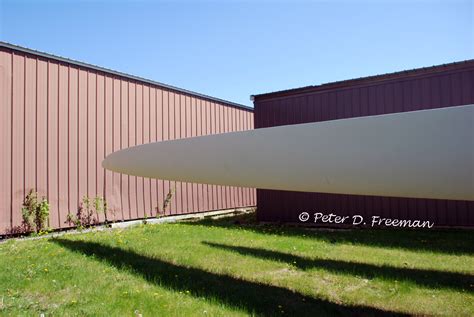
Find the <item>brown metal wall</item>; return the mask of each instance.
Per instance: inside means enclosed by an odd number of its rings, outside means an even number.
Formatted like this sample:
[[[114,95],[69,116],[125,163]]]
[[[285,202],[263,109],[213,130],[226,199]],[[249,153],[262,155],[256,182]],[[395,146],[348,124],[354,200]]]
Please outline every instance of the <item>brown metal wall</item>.
[[[399,73],[394,76],[378,76],[373,79],[350,81],[271,94],[256,96],[255,103],[255,124],[256,128],[366,116],[470,104],[474,104],[474,60],[450,67],[442,66],[416,72]],[[303,211],[335,213],[339,215],[351,215],[358,214],[368,217],[375,215],[391,218],[432,220],[438,226],[474,226],[474,202],[425,199],[395,198],[383,197],[278,191],[257,189],[257,211],[259,220],[275,222],[298,222],[298,214]]]
[[[255,189],[197,184],[158,180],[122,175],[106,171],[100,165],[103,158],[114,151],[142,143],[249,129],[253,129],[253,115],[252,111],[216,101],[86,67],[37,55],[0,47],[0,100],[1,104],[0,129],[0,235],[21,223],[21,205],[27,191],[32,188],[46,196],[51,204],[50,226],[54,228],[67,227],[66,218],[68,210],[75,214],[84,195],[92,197],[98,195],[105,196],[110,208],[115,211],[115,220],[135,219],[156,215],[155,207],[161,206],[170,188],[177,188],[168,214],[181,214],[256,205]]]

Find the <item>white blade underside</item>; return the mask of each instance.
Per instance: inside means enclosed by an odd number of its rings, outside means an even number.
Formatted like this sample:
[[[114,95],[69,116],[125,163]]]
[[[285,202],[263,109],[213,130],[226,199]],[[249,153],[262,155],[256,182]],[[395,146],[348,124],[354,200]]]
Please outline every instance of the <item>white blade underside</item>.
[[[110,154],[102,163],[104,168],[124,174],[178,181],[296,191],[443,199],[474,200],[474,105],[462,106],[304,124],[290,125],[153,143],[133,147]]]

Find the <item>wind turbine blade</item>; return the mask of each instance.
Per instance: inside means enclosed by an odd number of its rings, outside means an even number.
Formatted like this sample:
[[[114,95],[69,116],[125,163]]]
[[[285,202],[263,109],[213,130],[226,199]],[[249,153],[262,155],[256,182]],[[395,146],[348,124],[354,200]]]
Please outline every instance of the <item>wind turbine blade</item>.
[[[124,174],[178,181],[296,191],[441,199],[474,200],[474,105],[461,106],[428,110],[283,126],[197,137],[139,145],[110,154],[102,163],[103,168]]]

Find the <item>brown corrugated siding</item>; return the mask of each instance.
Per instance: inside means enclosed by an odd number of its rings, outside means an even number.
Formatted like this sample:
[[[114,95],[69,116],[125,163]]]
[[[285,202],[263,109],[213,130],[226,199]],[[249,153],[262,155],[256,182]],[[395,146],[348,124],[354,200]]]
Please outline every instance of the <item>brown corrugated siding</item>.
[[[448,67],[431,68],[432,73],[424,71],[417,75],[412,72],[405,78],[398,75],[392,80],[389,75],[383,76],[383,82],[378,82],[379,76],[372,82],[363,81],[359,84],[350,81],[344,86],[339,85],[333,89],[326,89],[332,85],[322,85],[320,90],[316,87],[301,91],[287,92],[256,96],[255,103],[255,122],[256,128],[357,117],[436,108],[470,104],[474,104],[474,61],[470,61]],[[474,201],[459,201],[382,197],[264,190],[257,190],[258,216],[260,221],[285,222],[298,222],[298,214],[303,211],[335,213],[339,215],[350,215],[359,214],[367,216],[376,215],[389,218],[431,220],[438,226],[474,226]]]
[[[21,204],[28,190],[35,189],[42,195],[47,197],[51,205],[49,225],[53,228],[69,227],[65,222],[68,212],[76,213],[83,196],[105,196],[110,209],[115,212],[114,220],[124,220],[155,216],[157,206],[161,206],[170,188],[177,188],[167,214],[179,214],[256,205],[255,189],[174,182],[122,175],[104,170],[100,165],[103,158],[114,151],[138,144],[216,133],[253,129],[253,111],[222,102],[208,100],[204,97],[193,95],[99,70],[19,51],[6,47],[0,47],[0,89],[1,94],[0,139],[0,235],[21,224]]]

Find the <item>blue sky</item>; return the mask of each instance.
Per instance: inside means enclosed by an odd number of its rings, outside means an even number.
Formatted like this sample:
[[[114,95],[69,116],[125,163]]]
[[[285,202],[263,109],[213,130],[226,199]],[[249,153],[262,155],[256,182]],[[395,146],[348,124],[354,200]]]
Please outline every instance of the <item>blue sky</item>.
[[[171,2],[133,1],[81,1],[12,1],[0,0],[0,38],[4,41],[120,71],[251,106],[249,95],[322,83],[457,61],[474,58],[474,1],[227,1],[177,1]]]

